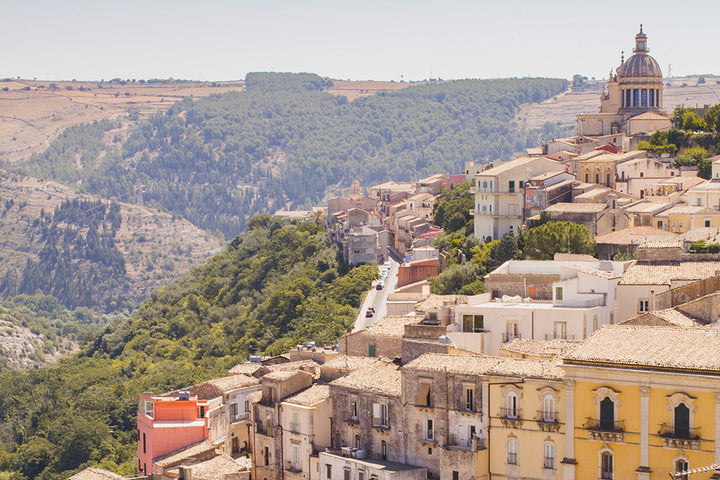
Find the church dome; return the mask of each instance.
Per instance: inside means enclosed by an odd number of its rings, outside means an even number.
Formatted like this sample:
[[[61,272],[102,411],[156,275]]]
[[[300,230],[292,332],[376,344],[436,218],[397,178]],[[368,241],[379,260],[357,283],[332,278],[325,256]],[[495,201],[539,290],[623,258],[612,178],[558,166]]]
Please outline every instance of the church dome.
[[[657,61],[652,57],[644,53],[637,53],[623,63],[619,69],[618,74],[618,78],[639,77],[662,77],[661,69]]]
[[[641,24],[640,31],[635,37],[635,41],[636,45],[634,50],[634,54],[625,62],[623,62],[617,70],[617,74],[618,78],[649,77],[657,77],[662,78],[662,73],[659,65],[655,59],[648,54],[647,41],[647,35],[643,32]]]

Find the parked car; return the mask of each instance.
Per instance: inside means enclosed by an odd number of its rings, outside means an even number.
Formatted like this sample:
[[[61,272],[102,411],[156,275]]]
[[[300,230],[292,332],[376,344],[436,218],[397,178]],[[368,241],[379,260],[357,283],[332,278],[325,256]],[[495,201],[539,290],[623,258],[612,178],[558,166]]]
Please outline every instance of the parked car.
[[[382,290],[384,287],[384,282],[385,281],[381,280],[376,284],[376,289],[378,290]]]
[[[368,309],[365,314],[366,318],[369,318],[374,316],[374,312],[370,309]]]

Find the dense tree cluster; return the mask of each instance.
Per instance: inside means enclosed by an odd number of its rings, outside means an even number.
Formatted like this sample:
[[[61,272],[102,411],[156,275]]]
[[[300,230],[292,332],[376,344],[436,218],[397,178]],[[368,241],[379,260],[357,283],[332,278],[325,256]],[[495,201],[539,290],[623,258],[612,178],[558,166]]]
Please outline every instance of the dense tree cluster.
[[[56,297],[67,308],[87,307],[106,312],[117,311],[133,304],[126,274],[124,257],[115,244],[115,235],[122,222],[119,204],[77,199],[63,201],[52,214],[44,214],[36,226],[34,239],[41,245],[37,261],[29,258],[20,274],[11,268],[0,281],[0,293],[8,297],[18,294],[32,295],[38,292]]]
[[[346,98],[319,91],[329,81],[313,74],[263,74],[248,74],[245,92],[232,92],[193,101],[187,98],[131,130],[126,140],[102,148],[103,141],[118,124],[106,121],[67,130],[45,153],[34,156],[27,172],[35,176],[81,185],[85,190],[109,198],[141,202],[178,214],[206,230],[222,232],[228,239],[240,231],[250,216],[284,207],[307,207],[322,200],[329,186],[347,187],[357,178],[364,186],[388,180],[410,180],[434,173],[462,171],[465,162],[505,159],[558,133],[556,125],[548,125],[541,131],[523,129],[511,121],[522,103],[541,101],[567,88],[567,81],[550,79],[466,80],[416,86],[348,102]]]
[[[224,374],[229,367],[254,353],[281,354],[299,343],[311,340],[330,345],[352,325],[362,298],[378,274],[376,266],[367,265],[351,268],[339,259],[337,246],[328,243],[326,232],[313,223],[293,223],[262,215],[248,222],[247,231],[233,240],[227,250],[173,283],[154,292],[149,300],[128,320],[119,319],[104,327],[78,356],[65,359],[52,366],[27,372],[5,372],[0,374],[0,477],[63,480],[84,467],[97,465],[130,475],[134,473],[137,435],[135,421],[138,393],[150,391],[158,394]],[[61,308],[44,297],[15,300],[23,304],[39,303],[35,311],[53,311]],[[84,318],[79,310],[74,315]]]
[[[435,208],[435,220],[444,226],[445,232],[437,236],[433,244],[445,254],[447,267],[441,274],[430,282],[433,293],[472,295],[484,292],[482,277],[510,259],[552,259],[556,253],[573,253],[593,255],[596,242],[589,230],[583,226],[568,222],[558,222],[550,221],[546,214],[542,214],[539,221],[532,223],[528,229],[520,230],[519,235],[507,234],[497,240],[483,242],[473,235],[473,220],[467,220],[472,203],[471,182],[466,182],[440,196]]]

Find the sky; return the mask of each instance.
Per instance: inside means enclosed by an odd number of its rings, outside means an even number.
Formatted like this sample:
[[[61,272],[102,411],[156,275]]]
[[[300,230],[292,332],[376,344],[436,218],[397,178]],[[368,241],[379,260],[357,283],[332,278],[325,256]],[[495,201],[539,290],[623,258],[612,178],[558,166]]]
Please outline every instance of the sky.
[[[666,77],[671,64],[672,76],[720,73],[720,44],[717,34],[720,0],[677,1],[615,0],[600,1],[540,0],[396,0],[329,1],[321,0],[123,0],[0,0],[0,78],[15,77],[43,80],[89,80],[169,78],[211,81],[240,80],[250,71],[310,72],[336,79],[367,80],[404,80],[518,77],[571,77],[576,73],[603,79],[619,64],[622,49],[629,58],[642,22],[651,53],[659,63]]]

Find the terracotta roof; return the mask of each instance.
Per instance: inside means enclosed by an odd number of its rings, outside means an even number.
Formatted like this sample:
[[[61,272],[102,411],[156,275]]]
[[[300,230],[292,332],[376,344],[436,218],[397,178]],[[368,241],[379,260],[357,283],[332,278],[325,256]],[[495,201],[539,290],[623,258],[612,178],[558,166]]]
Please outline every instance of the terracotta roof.
[[[598,259],[588,254],[584,254],[564,253],[558,252],[554,254],[553,261],[572,262],[597,262]]]
[[[207,382],[220,390],[224,393],[228,393],[234,390],[241,388],[255,385],[259,385],[259,379],[243,374],[238,374],[211,380]]]
[[[683,241],[679,239],[656,239],[654,240],[647,240],[641,244],[641,248],[647,249],[651,249],[658,248],[656,249],[679,248],[683,248]]]
[[[401,370],[417,370],[437,372],[449,372],[458,374],[479,375],[518,376],[528,378],[562,379],[565,375],[564,371],[554,362],[538,360],[520,359],[505,357],[494,357],[474,355],[458,355],[429,353],[423,355],[403,366]]]
[[[211,455],[215,455],[215,448],[208,440],[204,440],[153,459],[153,462],[163,469],[182,464],[185,462],[190,462],[200,458],[206,458]]]
[[[689,189],[688,188],[688,192],[696,192],[715,191],[720,190],[720,181],[708,180]]]
[[[655,317],[671,325],[683,327],[690,327],[697,326],[700,324],[692,318],[673,308],[666,309],[660,310],[645,313],[618,323],[622,325],[658,325],[658,321],[652,321],[647,317]]]
[[[104,469],[91,468],[87,468],[70,477],[68,480],[128,480],[124,476],[114,473]]]
[[[550,359],[558,356],[569,349],[577,345],[579,341],[556,339],[544,341],[543,340],[523,339],[517,338],[502,345],[500,349],[518,354],[535,356],[540,357],[544,357]]]
[[[186,465],[192,467],[193,479],[204,480],[224,480],[228,477],[226,476],[249,470],[249,466],[244,462],[240,463],[225,453],[221,453],[213,458],[188,465]],[[173,469],[167,472],[171,474],[178,472],[179,469]]]
[[[308,359],[291,362],[281,363],[267,366],[272,371],[281,371],[298,370],[318,368],[319,364],[313,360]]]
[[[360,356],[339,355],[324,363],[322,367],[325,368],[332,368],[350,371],[373,366],[379,362],[387,363],[388,362],[380,358]]]
[[[597,244],[604,244],[627,245],[640,244],[649,240],[670,239],[678,238],[678,234],[659,229],[649,226],[636,226],[622,229],[602,235],[596,237]]]
[[[251,363],[247,363],[239,364],[231,368],[228,372],[230,375],[243,374],[247,375],[252,376],[259,370],[263,368],[263,365],[259,363]]]
[[[660,115],[656,113],[652,112],[645,112],[645,113],[635,116],[629,119],[630,121],[635,120],[665,120],[669,121],[670,119],[668,117]]]
[[[688,281],[699,280],[715,276],[718,269],[720,269],[720,261],[676,261],[674,262],[652,263],[636,263],[630,266],[623,275],[620,284],[629,285],[670,285],[672,281]]]
[[[574,269],[579,272],[605,279],[612,279],[621,277],[623,275],[621,273],[613,271],[606,271],[593,268],[578,264],[571,264],[567,266]]]
[[[663,212],[669,215],[670,214],[706,214],[704,215],[720,214],[717,210],[709,209],[711,208],[701,206],[683,205],[677,205]]]
[[[709,328],[687,327],[609,325],[603,327],[573,350],[564,356],[565,363],[575,362],[609,364],[632,367],[632,366],[686,370],[695,370],[720,373],[720,330]]]
[[[663,210],[667,210],[674,205],[670,203],[657,203],[646,201],[640,201],[638,202],[634,202],[622,208],[628,213],[635,214],[646,213],[653,214]]]
[[[314,384],[310,387],[298,393],[283,400],[283,403],[287,403],[305,406],[313,406],[329,398],[329,386],[327,385]]]
[[[557,163],[557,169],[559,170],[563,168],[561,163],[542,157],[527,157],[523,156],[501,164],[497,166],[484,171],[478,172],[477,176],[495,176],[506,172],[516,168],[521,167],[539,160],[540,158],[550,162]]]
[[[268,373],[261,378],[269,380],[279,381],[283,381],[291,378],[299,372],[296,370],[276,370]]]
[[[597,213],[607,209],[607,203],[565,203],[561,202],[550,206],[544,210],[547,212],[558,212],[562,213],[566,212],[571,213]]]
[[[253,403],[258,403],[261,401],[262,397],[262,391],[258,390],[248,395],[248,400]]]
[[[432,294],[416,305],[416,310],[423,311],[429,311],[437,309],[447,305],[467,304],[467,295],[444,295]]]
[[[404,325],[416,323],[422,320],[418,317],[410,316],[386,316],[376,321],[378,322],[360,331],[366,334],[391,337],[401,337],[404,333]]]
[[[689,242],[695,242],[700,240],[704,240],[708,243],[720,243],[720,228],[706,227],[689,230],[690,231],[680,234],[684,241]]]
[[[331,386],[336,386],[379,394],[395,396],[399,397],[402,393],[401,386],[401,376],[397,366],[391,363],[379,363],[374,366],[353,371],[346,376],[337,379],[330,383]]]

